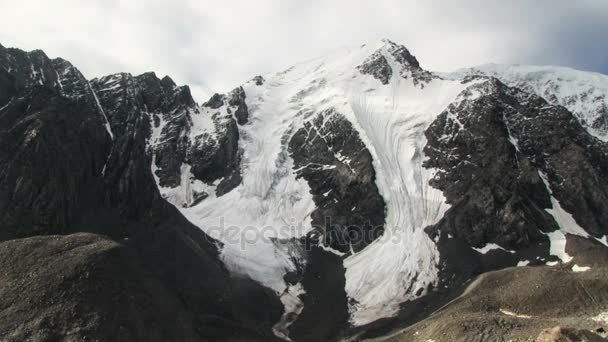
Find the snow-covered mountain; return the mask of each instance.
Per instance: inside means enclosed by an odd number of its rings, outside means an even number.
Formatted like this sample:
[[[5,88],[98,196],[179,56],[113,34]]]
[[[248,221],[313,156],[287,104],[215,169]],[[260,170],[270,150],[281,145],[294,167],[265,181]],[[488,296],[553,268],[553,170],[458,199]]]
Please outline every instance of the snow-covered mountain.
[[[342,241],[331,240],[331,232],[324,230],[324,249],[341,256],[345,270],[345,290],[349,300],[349,322],[357,326],[397,314],[401,303],[424,296],[440,283],[441,254],[432,238],[424,229],[438,223],[450,206],[442,192],[430,185],[438,169],[425,166],[425,149],[437,149],[467,130],[466,118],[458,119],[471,106],[488,99],[498,102],[503,93],[523,107],[530,107],[529,102],[540,102],[538,106],[525,109],[532,111],[560,111],[537,98],[524,98],[523,93],[511,94],[510,90],[490,79],[471,77],[479,68],[440,76],[424,70],[406,48],[387,40],[380,43],[336,51],[330,55],[296,65],[282,72],[261,77],[246,83],[235,91],[243,97],[248,117],[238,125],[242,182],[225,195],[216,195],[215,183],[203,181],[191,173],[192,165],[182,164],[179,186],[160,189],[191,222],[224,243],[221,254],[223,260],[233,272],[244,274],[288,297],[305,292],[300,283],[288,284],[284,275],[306,266],[306,251],[285,245],[285,240],[302,238],[315,227],[325,227],[321,218],[357,217],[361,220],[330,228],[342,235],[350,223],[363,226],[366,222],[383,226],[383,234],[355,246],[347,238]],[[590,92],[607,93],[601,88],[592,88],[593,82],[601,84],[598,75],[577,72],[579,82],[587,86],[572,87],[571,71],[561,76],[559,69],[537,75],[512,72],[505,66],[502,72],[478,71],[479,75],[496,75],[525,90],[533,89],[541,95],[552,94],[551,102],[571,104],[583,124],[588,123],[596,98],[585,100]],[[192,117],[191,140],[217,139],[217,123],[196,117],[236,117],[239,108],[232,104],[233,94],[217,98],[224,102],[203,105]],[[271,226],[269,238],[245,244],[239,239],[223,239],[216,227],[231,227],[260,229]],[[515,118],[503,108],[504,140],[511,144],[504,153],[520,154],[525,132],[517,132],[509,127]],[[555,201],[552,214],[559,224],[567,222],[564,232],[588,235],[560,206]],[[446,124],[459,126],[441,132],[436,146],[429,145],[425,133],[445,110]],[[480,253],[499,248],[488,232],[482,232],[486,237],[470,241],[473,246],[489,243]],[[376,196],[353,198],[363,185]],[[193,205],[188,201],[204,191],[211,196]],[[547,183],[544,165],[538,164],[537,187],[541,178]],[[550,237],[564,240],[563,233],[549,233]],[[565,253],[556,249],[552,242],[551,253],[561,256]],[[605,232],[601,227],[595,235],[604,240]],[[162,122],[155,130],[162,141]],[[363,155],[351,149],[352,144],[365,151]],[[552,83],[538,91],[550,76]],[[384,203],[377,206],[373,198],[380,198]],[[157,165],[152,165],[157,174],[163,170]],[[517,239],[519,232],[506,231]],[[160,144],[158,140],[152,143],[153,149]],[[293,305],[294,298],[283,300]],[[467,162],[464,155],[457,162]],[[594,125],[586,126],[594,132]]]
[[[186,305],[185,310],[217,327],[212,337],[230,335],[227,321],[262,339],[331,340],[396,320],[417,320],[445,304],[475,275],[511,266],[566,264],[578,252],[567,244],[574,235],[598,246],[608,245],[608,183],[607,106],[608,76],[563,68],[489,65],[447,73],[428,72],[404,46],[385,39],[377,43],[341,49],[274,74],[258,76],[223,95],[219,93],[200,105],[193,100],[187,86],[178,86],[168,77],[160,79],[152,72],[137,76],[123,73],[87,81],[67,60],[49,60],[42,52],[27,53],[0,47],[0,110],[1,142],[14,136],[20,139],[0,154],[0,165],[9,165],[0,176],[2,191],[13,195],[0,198],[1,228],[12,232],[19,226],[33,226],[16,237],[90,230],[134,246],[150,266],[159,261],[161,280],[177,272],[179,279],[168,286]],[[87,130],[96,131],[94,146],[70,150],[71,155],[90,157],[66,178],[37,172],[41,164],[61,175],[63,165],[51,164],[37,153],[40,133],[55,126],[43,117],[28,122],[20,116],[65,110],[82,105]],[[72,189],[58,202],[44,184],[62,179],[55,187]],[[78,127],[79,115],[67,119],[77,141],[91,142]],[[168,232],[177,231],[176,245],[167,250],[157,247]],[[43,104],[54,98],[62,99],[57,108],[46,109]],[[62,146],[57,132],[50,134],[52,145]],[[15,150],[35,159],[12,159]],[[42,101],[35,99],[40,88],[47,92]]]
[[[441,74],[447,78],[461,78],[467,75],[483,75],[495,77],[507,85],[542,97],[552,104],[564,106],[576,116],[584,127],[593,135],[604,141],[608,140],[608,77],[602,74],[582,71],[564,67],[548,66],[513,65],[488,64],[470,68],[464,69],[451,73]]]

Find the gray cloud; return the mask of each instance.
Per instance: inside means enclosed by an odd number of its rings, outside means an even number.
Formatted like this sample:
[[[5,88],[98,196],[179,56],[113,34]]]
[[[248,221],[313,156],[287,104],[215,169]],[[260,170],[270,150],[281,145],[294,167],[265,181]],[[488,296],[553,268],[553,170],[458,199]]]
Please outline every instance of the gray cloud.
[[[307,2],[288,0],[226,1],[165,0],[0,0],[0,43],[27,49],[42,48],[51,56],[61,56],[72,61],[89,77],[124,71],[139,73],[152,70],[161,75],[169,74],[179,83],[190,84],[198,100],[202,101],[214,91],[224,92],[258,74],[281,70],[294,63],[321,55],[341,46],[353,46],[387,37],[406,45],[427,69],[445,71],[490,62],[564,65],[586,70],[608,73],[608,5],[605,0],[514,0],[510,1],[478,0],[444,1],[383,0],[369,1],[345,0],[312,0]]]

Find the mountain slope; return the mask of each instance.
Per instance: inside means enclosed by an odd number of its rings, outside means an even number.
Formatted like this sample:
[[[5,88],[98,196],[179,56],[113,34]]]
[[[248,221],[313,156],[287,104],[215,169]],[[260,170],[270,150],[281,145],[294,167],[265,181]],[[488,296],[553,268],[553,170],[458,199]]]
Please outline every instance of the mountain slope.
[[[151,159],[145,146],[152,130],[146,107],[160,102],[169,102],[162,110],[170,111],[171,107],[193,102],[188,91],[172,93],[168,96],[156,93],[159,80],[151,75],[143,75],[137,87],[129,85],[118,107],[110,107],[100,91],[93,92],[92,87],[77,70],[64,60],[51,60],[41,51],[27,52],[0,47],[1,78],[0,131],[0,231],[4,240],[37,235],[68,234],[78,232],[92,232],[108,236],[127,248],[152,278],[160,282],[167,292],[178,298],[192,321],[189,325],[203,327],[196,329],[197,338],[226,338],[232,336],[267,339],[272,325],[279,319],[282,311],[279,300],[265,288],[247,278],[231,276],[218,258],[216,242],[190,223],[170,204],[161,197],[150,169]],[[265,302],[267,306],[262,312],[259,302]],[[239,302],[238,312],[232,307]]]
[[[237,125],[242,183],[226,194],[215,191],[215,184],[189,172],[185,162],[180,184],[169,191],[183,198],[194,198],[201,191],[212,195],[179,209],[189,220],[224,243],[222,259],[233,272],[249,276],[280,293],[288,311],[301,314],[292,325],[296,331],[313,309],[308,305],[326,300],[322,293],[313,293],[304,285],[308,273],[320,279],[328,277],[326,292],[347,297],[350,323],[356,326],[398,314],[408,302],[425,296],[442,298],[443,288],[455,289],[477,273],[518,264],[569,261],[563,247],[568,233],[605,240],[606,231],[600,224],[605,208],[606,187],[600,180],[605,178],[606,145],[590,137],[569,112],[538,97],[510,89],[494,78],[464,75],[448,77],[423,70],[407,48],[386,40],[378,44],[340,50],[330,55],[297,65],[280,73],[258,77],[237,89],[247,109],[247,120]],[[210,135],[215,127],[196,116],[226,117],[238,122],[231,96],[216,95],[191,118],[202,125],[193,129],[194,137]],[[320,253],[323,264],[338,262],[344,270],[344,293],[335,288],[337,280],[307,263]],[[585,165],[583,174],[563,165]],[[340,324],[334,313],[328,319]],[[155,164],[155,173],[160,174],[162,167]],[[312,316],[324,317],[321,309]],[[284,330],[290,322],[278,324]]]
[[[488,64],[460,70],[455,72],[442,75],[448,78],[461,78],[467,75],[482,75],[495,77],[508,85],[542,97],[552,104],[564,106],[575,115],[582,125],[594,136],[604,141],[608,140],[608,77],[602,74],[575,70],[570,68],[549,66],[511,65]]]

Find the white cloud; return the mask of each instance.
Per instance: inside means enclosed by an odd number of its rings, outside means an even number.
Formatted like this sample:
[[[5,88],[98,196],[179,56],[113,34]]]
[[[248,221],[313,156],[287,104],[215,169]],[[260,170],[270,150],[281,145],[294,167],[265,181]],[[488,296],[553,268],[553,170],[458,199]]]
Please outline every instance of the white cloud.
[[[585,69],[608,72],[608,34],[608,2],[601,0],[576,0],[503,1],[485,0],[439,1],[382,0],[370,1],[342,0],[312,0],[307,2],[288,0],[226,1],[165,0],[0,0],[0,44],[27,49],[42,48],[51,56],[61,56],[73,62],[89,77],[124,71],[136,74],[152,70],[160,75],[169,74],[179,83],[188,83],[192,88],[198,101],[202,101],[214,91],[224,92],[258,74],[281,70],[296,62],[318,56],[341,46],[353,46],[387,37],[406,45],[427,69],[445,71],[488,62],[511,63],[559,64]]]

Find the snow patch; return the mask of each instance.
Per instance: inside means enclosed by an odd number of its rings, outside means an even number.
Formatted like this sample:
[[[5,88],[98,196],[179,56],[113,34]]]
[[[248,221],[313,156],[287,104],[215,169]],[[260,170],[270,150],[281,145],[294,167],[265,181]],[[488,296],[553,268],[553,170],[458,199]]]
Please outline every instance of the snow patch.
[[[95,92],[92,88],[90,84],[91,83],[87,81],[87,86],[95,101],[95,103],[98,109],[104,120],[104,126],[111,139],[114,140],[114,135],[113,133],[108,119]]]
[[[492,243],[489,243],[484,246],[485,247],[479,248],[475,248],[473,247],[471,248],[482,254],[485,254],[492,250],[501,250],[512,254],[517,253],[513,250],[508,250],[496,244]]]
[[[499,309],[500,312],[506,315],[515,317],[519,318],[528,319],[532,318],[532,316],[528,315],[517,314],[513,312],[509,311],[505,309]]]
[[[605,235],[601,238],[596,238],[597,241],[601,243],[607,247],[608,247],[608,235]]]
[[[576,264],[575,263],[572,267],[572,271],[575,272],[585,272],[591,269],[591,267],[587,266],[579,266]]]
[[[608,324],[608,311],[604,311],[606,312],[602,312],[595,316],[591,318],[593,320],[601,323]]]
[[[550,241],[550,254],[558,257],[562,262],[566,263],[571,261],[572,257],[566,253],[566,242],[567,242],[565,234],[560,230],[552,232],[543,234],[547,235]],[[547,262],[546,264],[549,266],[553,266],[558,264],[558,262]]]
[[[552,208],[548,209],[544,209],[554,218],[560,229],[560,230],[544,234],[548,236],[550,241],[550,254],[556,256],[566,263],[572,260],[572,257],[567,254],[565,250],[566,244],[566,238],[565,234],[571,234],[587,238],[591,237],[583,228],[578,225],[572,216],[562,208],[558,200],[554,196],[546,173],[539,171],[539,175],[543,181],[551,197]]]
[[[288,336],[289,333],[288,328],[297,318],[305,306],[299,297],[306,293],[303,287],[299,282],[295,285],[292,285],[287,288],[285,292],[281,295],[280,300],[284,306],[285,310],[279,322],[274,325],[272,329],[275,336],[282,338],[288,341],[292,341]]]

